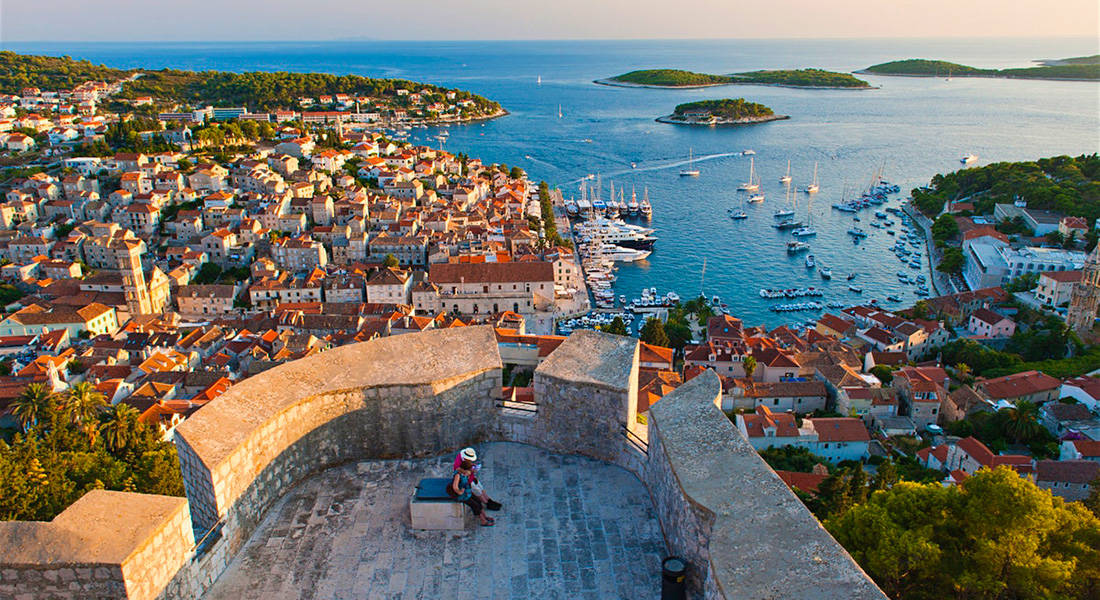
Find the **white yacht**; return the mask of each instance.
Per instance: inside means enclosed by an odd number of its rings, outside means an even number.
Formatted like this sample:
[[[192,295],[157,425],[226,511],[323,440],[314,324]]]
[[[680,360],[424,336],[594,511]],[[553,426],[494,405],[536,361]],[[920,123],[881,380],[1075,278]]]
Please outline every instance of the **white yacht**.
[[[643,199],[640,205],[639,210],[642,217],[648,220],[652,217],[652,207],[649,201],[648,196],[648,188],[645,188],[644,191]]]
[[[640,206],[636,196],[636,191],[632,188],[632,195],[630,200],[627,206],[627,210],[628,214],[636,216],[639,212]]]
[[[793,230],[792,230],[791,234],[796,237],[808,237],[817,235],[817,231],[812,226],[806,225]]]
[[[684,176],[698,177],[700,175],[700,171],[693,166],[693,154],[692,149],[689,148],[689,157],[688,168],[680,170],[679,175]]]
[[[829,280],[832,276],[832,272],[831,268],[825,265],[821,265],[819,269],[820,275],[823,279]]]
[[[815,258],[813,254],[808,254],[804,262],[807,269],[811,269],[815,268],[816,264]]]
[[[810,249],[810,245],[802,241],[792,240],[787,243],[787,252],[790,254],[795,254],[799,252],[806,251]]]
[[[765,199],[765,195],[761,193],[751,194],[748,200],[751,203],[762,203]]]
[[[781,183],[788,184],[793,180],[790,174],[790,159],[788,162],[786,174],[780,177],[779,180]]]
[[[970,164],[977,161],[979,157],[974,154],[967,154],[960,159],[960,162],[965,165],[966,164]]]
[[[756,178],[754,168],[754,158],[750,158],[750,169],[748,181],[742,184],[738,188],[738,190],[743,191],[750,191],[750,192],[759,190],[760,186]]]
[[[651,250],[645,250],[628,248],[611,244],[604,243],[594,247],[593,252],[605,259],[617,262],[632,262],[644,260],[651,254]]]
[[[811,184],[805,188],[805,192],[810,194],[817,193],[819,189],[817,173],[819,163],[815,162],[813,179]]]

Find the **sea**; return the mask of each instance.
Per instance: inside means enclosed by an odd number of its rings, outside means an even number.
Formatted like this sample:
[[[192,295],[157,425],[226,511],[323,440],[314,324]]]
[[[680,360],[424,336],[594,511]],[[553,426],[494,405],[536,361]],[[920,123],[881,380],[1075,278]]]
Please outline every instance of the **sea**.
[[[870,236],[856,244],[848,233],[853,217],[830,206],[867,188],[876,173],[903,189],[888,205],[896,207],[912,188],[927,184],[933,175],[958,170],[962,155],[977,154],[978,164],[1100,152],[1100,85],[1094,82],[859,76],[877,87],[871,90],[812,90],[748,85],[676,90],[608,87],[592,81],[639,68],[678,68],[710,73],[810,67],[849,72],[886,61],[908,58],[942,59],[978,67],[999,68],[1033,65],[1035,60],[1097,54],[1096,38],[1032,39],[877,39],[813,40],[698,40],[463,42],[45,43],[1,43],[3,49],[83,58],[114,67],[323,72],[409,79],[470,90],[501,103],[510,113],[493,121],[450,127],[445,149],[524,168],[531,177],[560,187],[566,197],[579,196],[579,182],[598,174],[606,200],[608,184],[649,195],[658,242],[648,260],[620,267],[615,291],[631,299],[650,287],[684,296],[716,296],[749,325],[794,324],[816,318],[821,312],[775,313],[770,307],[786,301],[760,298],[760,288],[824,287],[824,302],[860,303],[897,294],[906,306],[916,300],[913,286],[900,283],[896,272],[928,273],[926,250],[920,271],[910,269],[888,251],[896,238],[868,226],[873,210],[858,214]],[[705,128],[655,123],[681,102],[738,97],[765,104],[791,119],[747,126]],[[832,267],[834,279],[826,281],[784,250],[790,235],[772,228],[774,211],[788,202],[780,180],[789,162],[795,188],[807,186],[817,163],[820,192],[813,197],[795,192],[797,218],[810,220],[819,233],[808,240],[818,262]],[[726,213],[743,202],[735,187],[748,177],[750,148],[766,199],[762,204],[745,204],[749,219],[732,221]],[[411,139],[439,146],[434,129],[417,129]],[[699,177],[678,176],[691,152]]]

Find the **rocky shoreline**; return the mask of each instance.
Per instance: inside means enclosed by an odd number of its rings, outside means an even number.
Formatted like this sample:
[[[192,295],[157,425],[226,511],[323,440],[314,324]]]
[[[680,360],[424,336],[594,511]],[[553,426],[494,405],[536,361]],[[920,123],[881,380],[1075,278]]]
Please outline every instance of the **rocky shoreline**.
[[[673,115],[668,115],[656,118],[656,122],[679,125],[706,126],[739,125],[756,124],[774,121],[787,120],[791,118],[789,115],[780,115],[776,114],[763,117],[747,117],[739,119],[725,119],[719,118],[712,121],[710,120],[705,121],[678,119]]]

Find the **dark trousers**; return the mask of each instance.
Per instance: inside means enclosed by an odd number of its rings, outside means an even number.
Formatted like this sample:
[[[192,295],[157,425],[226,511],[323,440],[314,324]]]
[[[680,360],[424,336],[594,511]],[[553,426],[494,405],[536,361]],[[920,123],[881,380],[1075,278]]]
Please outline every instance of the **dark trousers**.
[[[484,510],[484,505],[482,501],[476,496],[471,495],[470,497],[465,500],[461,501],[471,508],[475,516],[480,516]]]

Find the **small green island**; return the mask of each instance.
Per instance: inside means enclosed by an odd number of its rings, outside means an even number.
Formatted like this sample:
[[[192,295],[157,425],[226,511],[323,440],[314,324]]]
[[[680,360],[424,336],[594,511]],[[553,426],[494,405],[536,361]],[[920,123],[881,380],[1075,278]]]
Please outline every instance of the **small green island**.
[[[656,120],[663,123],[695,125],[742,125],[789,119],[789,115],[776,115],[772,109],[762,104],[748,101],[743,98],[731,99],[705,100],[677,105],[671,115],[660,117]]]
[[[604,79],[596,80],[596,84],[627,87],[679,88],[694,88],[724,85],[766,85],[801,88],[850,89],[866,89],[873,86],[849,73],[832,72],[820,69],[807,68],[794,70],[762,70],[722,75],[708,74],[676,69],[655,69],[639,70]]]
[[[1040,66],[1002,69],[984,69],[941,60],[915,59],[892,61],[871,66],[858,72],[877,75],[923,77],[977,77],[1064,80],[1100,80],[1100,55],[1088,56],[1038,61]]]

